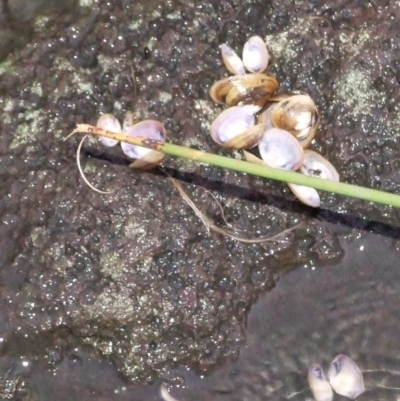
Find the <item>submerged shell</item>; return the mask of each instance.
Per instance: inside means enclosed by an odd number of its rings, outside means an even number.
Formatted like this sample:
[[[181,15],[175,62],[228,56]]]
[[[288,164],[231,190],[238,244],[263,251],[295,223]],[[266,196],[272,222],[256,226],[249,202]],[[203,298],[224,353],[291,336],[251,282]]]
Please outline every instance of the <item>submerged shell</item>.
[[[133,137],[142,137],[164,142],[166,138],[166,131],[164,126],[159,122],[155,120],[146,120],[133,125],[128,124],[124,126],[124,134]],[[130,144],[125,142],[121,142],[121,148],[126,155],[131,158],[140,160],[140,163],[132,163],[130,166],[144,169],[153,167],[160,162],[161,155],[164,156],[163,153],[139,146]],[[158,158],[152,153],[154,152],[160,154]],[[154,162],[158,159],[157,163]]]
[[[365,391],[363,376],[361,371],[355,362],[347,356],[343,354],[339,354],[331,363],[328,373],[328,377],[331,385],[335,392],[351,399],[354,399]]]
[[[237,75],[220,80],[213,84],[209,92],[212,99],[216,102],[222,104],[226,104],[229,106],[252,104],[264,106],[273,95],[278,87],[278,82],[271,76],[259,73],[261,74],[253,74]]]
[[[298,141],[289,132],[276,128],[271,128],[266,131],[261,140],[258,146],[261,157],[268,166],[278,168],[289,170],[297,170],[302,165],[304,157],[304,152]]]
[[[164,401],[179,401],[169,393],[167,389],[164,385],[161,385],[160,389],[160,393],[161,397]]]
[[[122,129],[121,130],[121,125],[119,121],[114,115],[107,113],[108,114],[103,114],[98,120],[96,124],[96,126],[105,130],[115,133],[121,133]],[[103,137],[99,137],[99,140],[104,146],[109,147],[115,146],[119,141],[115,139]]]
[[[318,111],[312,99],[308,95],[300,94],[291,96],[290,96],[274,105],[271,110],[270,116],[272,125],[275,127],[287,130],[297,138],[304,149],[309,146],[317,131],[320,118]]]
[[[236,75],[241,75],[245,74],[245,68],[242,60],[233,49],[229,46],[225,44],[221,44],[221,53],[223,61],[227,69],[232,73]]]
[[[308,373],[308,382],[313,395],[315,401],[333,401],[333,392],[331,387],[320,365],[316,364],[312,364],[309,368]]]
[[[300,170],[304,175],[312,176],[335,181],[339,181],[339,174],[335,168],[330,162],[317,152],[308,149],[304,151],[304,160]]]
[[[262,38],[258,36],[253,36],[248,39],[244,46],[243,51],[242,57],[244,66],[249,72],[254,73],[260,73],[264,72],[267,68],[269,60],[269,56],[266,45]]]

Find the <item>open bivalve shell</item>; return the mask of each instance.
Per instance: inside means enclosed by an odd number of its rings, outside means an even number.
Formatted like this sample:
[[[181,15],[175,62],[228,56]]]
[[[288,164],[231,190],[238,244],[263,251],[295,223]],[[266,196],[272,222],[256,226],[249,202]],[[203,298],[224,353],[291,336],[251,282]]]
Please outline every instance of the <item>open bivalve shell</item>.
[[[231,47],[226,44],[221,44],[221,53],[223,61],[228,71],[236,75],[244,75],[246,69],[252,73],[262,73],[267,69],[269,60],[269,55],[264,41],[258,36],[251,36],[246,42],[243,49],[242,60],[238,55]]]
[[[284,130],[276,128],[271,128],[266,130],[258,145],[259,150],[261,157],[268,166],[278,168],[289,170],[297,170],[302,165],[304,158],[304,151],[295,137],[288,132]]]
[[[265,131],[265,125],[261,124],[255,125],[255,118],[251,109],[246,107],[234,106],[223,111],[212,123],[210,131],[212,139],[217,143],[225,148],[238,150],[251,148],[257,145]]]
[[[270,119],[270,123],[275,127],[286,130],[293,134],[304,148],[308,147],[315,136],[319,125],[320,117],[315,104],[309,95],[302,94],[289,96],[285,99],[280,101],[265,112],[263,112],[267,115],[263,115],[259,118],[267,120]]]
[[[222,58],[226,68],[228,69],[228,71],[236,75],[244,75],[245,73],[245,67],[242,60],[232,48],[226,44],[222,44],[221,47],[221,52]]]
[[[340,179],[338,172],[335,168],[328,160],[318,153],[307,148],[304,152],[304,160],[302,165],[299,170],[304,174],[309,176],[313,176],[338,182]]]
[[[269,56],[268,51],[266,45],[264,41],[261,37],[257,36],[251,36],[246,42],[243,49],[242,57],[244,66],[249,72],[254,73],[262,73],[267,69],[269,61]]]
[[[229,105],[228,107],[239,105],[253,104],[263,107],[273,95],[278,87],[278,83],[274,77],[265,74],[259,73],[257,74],[253,74],[237,75],[220,80],[213,84],[209,91],[210,96],[216,103]]]
[[[339,354],[331,363],[328,372],[328,378],[331,385],[335,392],[351,399],[354,399],[365,391],[365,387],[362,372],[354,361],[349,357],[343,354]]]
[[[147,120],[134,124],[132,113],[127,112],[123,124],[123,128],[122,130],[125,135],[133,137],[142,137],[159,141],[165,142],[166,138],[166,129],[159,121],[153,120]],[[130,164],[130,167],[146,170],[154,167],[160,164],[165,157],[164,153],[139,146],[123,142],[121,142],[121,147],[124,153],[129,157],[136,160]]]
[[[314,151],[306,149],[304,152],[304,160],[300,168],[301,173],[307,175],[339,182],[339,174],[333,165],[321,155]],[[313,188],[296,184],[288,183],[288,186],[297,198],[305,204],[312,207],[320,207],[320,197],[317,191]]]
[[[308,382],[313,395],[315,401],[333,401],[333,392],[330,384],[327,379],[323,370],[320,365],[316,364],[311,364],[308,370]]]

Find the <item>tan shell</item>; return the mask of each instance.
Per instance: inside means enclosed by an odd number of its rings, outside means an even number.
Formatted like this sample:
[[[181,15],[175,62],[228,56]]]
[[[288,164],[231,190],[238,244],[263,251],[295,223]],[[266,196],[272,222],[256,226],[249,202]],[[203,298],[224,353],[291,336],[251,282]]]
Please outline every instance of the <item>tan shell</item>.
[[[211,125],[210,133],[213,140],[220,145],[230,149],[247,149],[256,146],[265,131],[265,126],[261,124],[255,126],[255,118],[251,110],[245,107],[233,106],[220,113]]]
[[[223,61],[227,69],[232,73],[236,75],[244,75],[245,73],[245,68],[242,60],[233,49],[229,46],[225,44],[221,44],[221,53]]]
[[[259,114],[258,119],[258,123],[260,123],[265,124],[267,128],[273,128],[273,126],[271,120],[271,113],[274,106],[275,105],[273,105],[269,107],[261,113]]]
[[[125,142],[121,142],[121,147],[124,153],[129,157],[133,159],[137,159],[137,163],[135,162],[131,164],[131,167],[146,169],[153,167],[161,162],[164,157],[163,153],[139,146],[130,144]],[[129,115],[124,127],[124,134],[133,137],[142,137],[164,142],[166,139],[166,131],[164,126],[159,122],[155,120],[146,120],[130,126]]]
[[[339,181],[340,178],[338,173],[334,166],[325,158],[317,152],[307,149],[304,152],[304,160],[302,165],[299,170],[304,174],[309,176],[313,176],[321,178],[335,181]]]
[[[139,159],[137,159],[128,166],[130,167],[143,170],[147,170],[155,167],[161,164],[161,162],[165,159],[166,155],[163,153],[158,151],[152,150],[151,151],[143,156]]]
[[[272,128],[267,130],[266,130],[258,146],[261,157],[268,166],[278,168],[289,170],[297,170],[302,165],[304,158],[304,152],[298,141],[288,132],[284,130],[276,128]]]
[[[213,84],[209,92],[212,99],[216,102],[222,104],[226,104],[229,106],[252,104],[264,106],[277,89],[278,87],[278,82],[271,76],[264,74],[246,74],[244,75],[237,75],[220,80]]]
[[[354,399],[365,391],[365,387],[362,372],[353,360],[344,354],[338,354],[332,362],[328,371],[328,378],[331,385],[335,392],[351,399]]]
[[[243,49],[242,57],[244,66],[249,72],[254,73],[260,73],[264,72],[267,68],[269,61],[269,56],[268,51],[266,45],[264,41],[261,37],[257,36],[251,36],[246,42]]]
[[[270,116],[272,125],[275,127],[287,130],[296,137],[304,148],[309,146],[317,131],[320,118],[318,111],[312,99],[308,95],[301,94],[290,96],[274,105],[272,107]]]
[[[331,387],[325,375],[323,370],[320,365],[316,364],[312,364],[308,370],[308,382],[313,395],[315,401],[333,401],[333,392]]]
[[[108,131],[115,133],[121,133],[121,125],[119,121],[114,115],[107,113],[102,115],[101,115],[96,124],[96,126]],[[99,140],[104,146],[109,147],[115,146],[119,141],[118,140],[104,137],[99,137]]]

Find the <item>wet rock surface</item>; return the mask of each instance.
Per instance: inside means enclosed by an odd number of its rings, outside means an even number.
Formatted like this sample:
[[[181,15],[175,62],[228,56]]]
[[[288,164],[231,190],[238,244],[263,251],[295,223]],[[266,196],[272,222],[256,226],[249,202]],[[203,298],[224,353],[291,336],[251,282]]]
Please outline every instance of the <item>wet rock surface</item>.
[[[181,384],[183,379],[170,369],[187,366],[202,374],[223,361],[234,361],[244,340],[244,326],[248,311],[261,293],[272,288],[287,271],[299,266],[318,267],[337,262],[344,254],[338,237],[351,238],[354,227],[397,237],[398,210],[324,194],[322,210],[311,210],[297,203],[285,185],[172,158],[165,163],[167,173],[189,183],[183,185],[200,209],[222,224],[221,210],[206,191],[211,189],[223,206],[228,222],[250,237],[269,236],[302,222],[302,226],[286,237],[287,241],[247,245],[214,234],[208,235],[203,225],[174,189],[163,171],[132,172],[120,149],[103,149],[94,141],[85,143],[81,157],[87,177],[99,188],[115,191],[106,197],[90,190],[81,180],[74,160],[79,138],[62,141],[77,123],[94,123],[101,112],[112,112],[121,118],[126,110],[132,110],[137,120],[156,117],[166,125],[170,141],[204,150],[222,153],[209,137],[208,126],[220,110],[208,97],[208,87],[225,74],[218,47],[224,41],[239,50],[248,36],[256,34],[266,38],[273,60],[270,71],[281,83],[281,91],[304,90],[312,96],[322,114],[321,129],[312,147],[326,155],[338,169],[343,181],[393,191],[398,191],[398,129],[399,41],[396,29],[400,16],[396,1],[376,2],[339,1],[335,6],[318,1],[220,1],[206,3],[171,1],[164,2],[94,1],[56,18],[33,18],[35,36],[0,64],[0,174],[1,252],[0,260],[2,353],[19,366],[25,359],[46,373],[79,375],[84,365],[101,372],[107,360],[128,383],[151,382],[161,377]],[[110,386],[94,394],[106,398],[119,380],[112,369]],[[47,398],[35,389],[37,400]],[[92,399],[90,391],[80,399]],[[82,365],[74,372],[74,361]]]

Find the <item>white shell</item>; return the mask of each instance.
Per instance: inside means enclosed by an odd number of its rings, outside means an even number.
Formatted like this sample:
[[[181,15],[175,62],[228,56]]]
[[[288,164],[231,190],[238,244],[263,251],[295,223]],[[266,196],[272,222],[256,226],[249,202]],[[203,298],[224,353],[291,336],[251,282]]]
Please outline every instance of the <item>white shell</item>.
[[[179,401],[169,393],[167,389],[164,385],[161,385],[160,389],[160,393],[161,397],[164,401]]]
[[[304,156],[303,150],[299,143],[295,138],[295,137],[288,132],[277,128],[267,129],[258,146],[261,157],[268,166],[278,168],[289,170],[297,170],[302,164]]]
[[[127,124],[124,128],[123,133],[128,136],[135,137],[144,137],[149,139],[153,139],[159,141],[165,141],[166,136],[166,132],[164,126],[159,122],[155,120],[146,120],[133,125]],[[154,151],[153,150],[139,146],[130,144],[125,142],[121,142],[121,147],[124,153],[129,157],[133,159],[140,159],[145,156]]]
[[[258,36],[253,36],[248,39],[244,46],[243,51],[242,57],[244,66],[249,72],[254,73],[260,73],[266,70],[268,65],[269,59],[269,55],[264,41]]]
[[[320,197],[316,189],[311,187],[304,186],[291,183],[288,183],[287,185],[298,199],[305,204],[312,207],[320,207],[321,201],[320,202]]]
[[[243,133],[255,125],[255,117],[249,109],[238,106],[233,106],[223,111],[214,121],[211,126],[210,132],[213,139],[218,144],[222,145],[229,140]]]
[[[119,121],[114,115],[108,113],[106,114],[101,115],[96,124],[96,126],[105,130],[115,133],[121,133],[121,125]],[[118,140],[104,137],[99,137],[99,141],[105,146],[108,147],[112,147],[116,145],[119,141]]]
[[[337,171],[333,165],[326,159],[321,155],[314,151],[308,149],[304,151],[304,160],[300,170],[305,175],[317,177],[334,181],[339,181],[339,175]]]
[[[304,150],[304,160],[300,170],[304,175],[311,176],[334,181],[339,181],[339,175],[333,165],[326,159],[316,152],[308,149]],[[297,198],[306,205],[313,207],[320,207],[320,197],[318,193],[314,188],[293,184],[287,184]]]
[[[221,47],[221,53],[223,61],[227,69],[232,73],[236,75],[244,75],[245,73],[245,68],[242,60],[231,47],[226,44],[222,44]]]
[[[320,365],[316,364],[312,364],[309,368],[308,373],[308,382],[313,395],[315,401],[333,401],[333,392],[331,387],[325,375],[323,370]]]
[[[331,385],[335,392],[351,399],[354,399],[365,391],[363,376],[361,371],[355,362],[347,356],[343,354],[339,354],[331,363],[328,373],[328,377]]]

